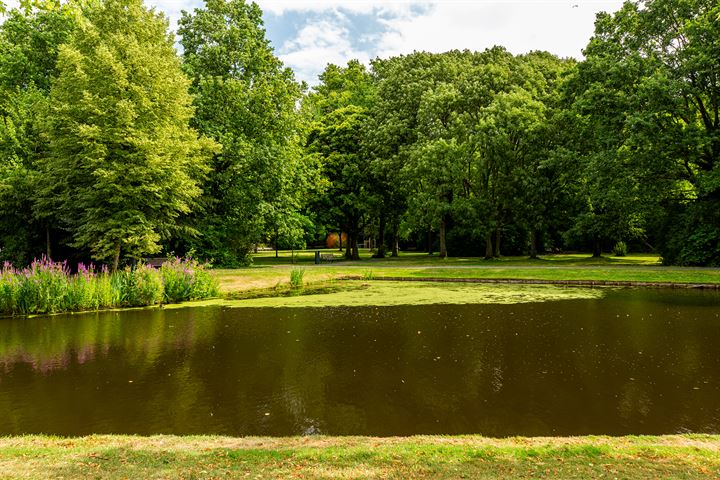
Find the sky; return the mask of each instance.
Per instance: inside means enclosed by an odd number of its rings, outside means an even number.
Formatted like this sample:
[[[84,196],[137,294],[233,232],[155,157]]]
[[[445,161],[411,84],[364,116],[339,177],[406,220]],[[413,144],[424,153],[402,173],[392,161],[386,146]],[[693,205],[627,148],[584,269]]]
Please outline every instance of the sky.
[[[357,59],[365,63],[376,57],[382,58],[419,51],[442,52],[454,49],[484,50],[495,45],[502,45],[515,54],[536,50],[545,50],[563,57],[582,58],[582,51],[593,33],[595,16],[600,11],[614,12],[621,7],[622,0],[385,0],[255,0],[263,10],[266,32],[279,58],[294,70],[297,78],[313,86],[328,63],[346,64],[348,60]],[[203,0],[145,0],[147,5],[153,6],[169,15],[173,30],[181,11],[203,6]]]

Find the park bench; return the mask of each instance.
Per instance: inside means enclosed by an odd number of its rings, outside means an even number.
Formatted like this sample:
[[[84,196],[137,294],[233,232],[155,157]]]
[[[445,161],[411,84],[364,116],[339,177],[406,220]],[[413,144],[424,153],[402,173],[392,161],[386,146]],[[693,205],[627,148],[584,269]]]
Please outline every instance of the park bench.
[[[338,259],[334,254],[321,254],[320,258],[321,262],[329,262],[331,263]]]
[[[155,257],[153,258],[146,258],[142,261],[145,265],[150,266],[157,268],[161,267],[164,263],[171,261],[171,258],[167,257]]]

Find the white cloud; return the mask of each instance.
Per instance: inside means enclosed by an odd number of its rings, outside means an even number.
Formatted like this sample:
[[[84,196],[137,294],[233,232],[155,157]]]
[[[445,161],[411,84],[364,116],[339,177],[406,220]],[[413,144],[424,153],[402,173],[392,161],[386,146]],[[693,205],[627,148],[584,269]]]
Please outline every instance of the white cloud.
[[[412,17],[393,18],[381,20],[388,28],[378,44],[377,55],[384,57],[420,50],[439,52],[455,49],[481,50],[497,45],[504,46],[514,53],[522,53],[534,50],[546,50],[561,56],[572,56],[578,58],[593,33],[595,14],[600,11],[615,11],[622,5],[622,0],[603,0],[597,1],[566,0],[562,1],[452,1],[436,2],[431,9]]]
[[[294,39],[285,43],[280,50],[280,59],[294,70],[298,79],[313,84],[317,82],[317,77],[324,69],[328,63],[343,64],[354,57],[367,64],[370,59],[368,52],[358,51],[353,48],[349,30],[341,24],[346,21],[341,15],[334,15],[305,25],[298,33]]]
[[[275,0],[260,0],[261,7],[277,15],[282,15],[291,11],[308,13],[307,22],[298,32],[297,36],[280,47],[281,59],[295,70],[299,78],[312,84],[328,62],[344,64],[353,57],[365,62],[373,57],[386,57],[418,51],[442,52],[454,49],[482,50],[499,44],[515,54],[536,50],[546,50],[559,56],[581,58],[581,52],[593,34],[595,15],[601,11],[616,11],[622,4],[622,0],[474,0],[396,1],[386,2],[366,0],[347,1]],[[351,38],[347,21],[377,22],[379,32]]]
[[[430,3],[429,0],[389,0],[384,1],[378,0],[255,0],[264,12],[272,13],[276,15],[282,15],[289,11],[312,12],[325,12],[331,10],[342,10],[353,13],[360,14],[368,14],[376,12],[400,12],[407,11],[411,6],[421,4]]]

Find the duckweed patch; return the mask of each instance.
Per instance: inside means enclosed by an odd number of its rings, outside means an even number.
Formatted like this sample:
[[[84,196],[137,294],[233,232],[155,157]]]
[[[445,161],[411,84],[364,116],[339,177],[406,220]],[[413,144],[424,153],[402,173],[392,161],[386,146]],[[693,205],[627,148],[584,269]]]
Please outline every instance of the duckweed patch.
[[[222,304],[235,307],[305,307],[368,306],[421,305],[446,304],[510,304],[580,299],[588,299],[603,298],[607,288],[587,288],[546,285],[489,285],[481,284],[413,282],[349,281],[338,283],[333,287],[337,290],[328,292],[319,291],[315,294],[239,300],[227,300]]]

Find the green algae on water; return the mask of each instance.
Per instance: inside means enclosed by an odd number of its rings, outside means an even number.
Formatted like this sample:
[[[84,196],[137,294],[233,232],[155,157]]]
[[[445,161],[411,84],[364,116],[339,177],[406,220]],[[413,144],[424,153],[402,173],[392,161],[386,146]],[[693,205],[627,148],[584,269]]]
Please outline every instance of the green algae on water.
[[[366,283],[360,282],[348,282],[348,289],[344,291],[291,297],[258,298],[249,300],[223,301],[223,305],[233,307],[315,307],[362,306],[428,305],[439,304],[509,304],[554,301],[576,299],[591,299],[602,298],[608,288],[598,288],[572,287],[549,285],[517,285],[450,283],[412,282],[390,282],[375,281]]]

